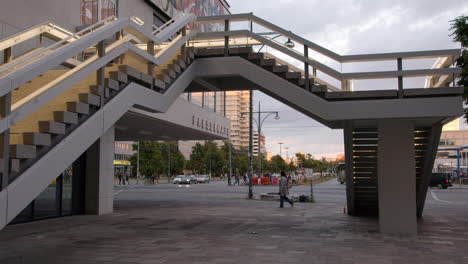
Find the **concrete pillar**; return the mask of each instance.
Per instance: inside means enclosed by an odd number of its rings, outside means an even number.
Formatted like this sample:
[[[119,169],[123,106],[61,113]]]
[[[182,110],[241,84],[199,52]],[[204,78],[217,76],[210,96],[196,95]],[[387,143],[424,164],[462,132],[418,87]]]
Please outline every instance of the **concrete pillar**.
[[[113,126],[108,131],[89,148],[86,153],[86,169],[85,192],[85,214],[105,214],[113,212],[113,189],[114,167],[113,163],[114,157],[115,132]]]
[[[378,187],[379,217],[380,231],[383,233],[408,235],[417,233],[416,202],[416,187],[415,166],[414,143],[414,126],[411,121],[401,120],[382,120],[378,126]]]

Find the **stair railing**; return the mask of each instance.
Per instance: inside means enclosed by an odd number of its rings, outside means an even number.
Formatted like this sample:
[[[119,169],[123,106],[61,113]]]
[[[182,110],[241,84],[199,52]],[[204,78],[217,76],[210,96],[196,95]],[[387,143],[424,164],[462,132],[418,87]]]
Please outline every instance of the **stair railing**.
[[[166,51],[157,55],[149,54],[150,50],[144,51],[142,58],[155,65],[160,65],[178,48],[184,47],[186,42],[196,34],[195,30],[187,32],[185,27],[193,23],[196,17],[192,15],[186,15],[183,23],[173,23],[171,28],[167,27],[156,36],[146,33],[142,27],[129,19],[110,19],[91,26],[73,35],[77,37],[82,36],[71,45],[59,45],[66,42],[71,36],[51,46],[24,58],[14,64],[4,68],[0,77],[0,89],[2,102],[0,112],[0,130],[3,142],[3,158],[2,177],[0,183],[0,191],[8,186],[9,164],[9,141],[10,127],[14,125],[64,92],[75,85],[85,77],[94,72],[102,70],[107,64],[131,49],[138,55],[142,55],[141,49],[134,45],[130,40],[137,39],[143,37],[149,40],[147,44],[161,43],[162,35],[172,35],[182,28],[181,37],[177,38]],[[38,75],[49,70],[63,62],[75,54],[89,49],[90,45],[94,45],[98,41],[97,48],[98,52],[79,65],[45,86],[40,88],[22,100],[12,105],[11,100],[11,91],[34,78]],[[104,40],[121,31],[135,32],[138,36],[121,38],[108,46],[104,46]],[[24,62],[20,71],[14,69]],[[44,50],[52,51],[44,54]],[[39,54],[45,55],[38,58]]]
[[[244,14],[212,16],[200,17],[197,19],[197,23],[204,24],[225,23],[226,27],[224,31],[210,32],[199,33],[198,39],[217,38],[228,38],[234,35],[238,36],[242,34],[246,37],[251,37],[287,55],[304,63],[304,72],[307,78],[311,66],[314,73],[318,71],[340,82],[342,90],[350,90],[350,81],[357,79],[366,79],[397,78],[399,82],[398,87],[400,98],[403,94],[403,77],[414,77],[444,75],[453,75],[457,76],[461,71],[461,69],[448,67],[436,69],[403,70],[402,65],[402,59],[419,59],[445,57],[458,58],[461,52],[460,49],[437,50],[427,51],[404,52],[373,54],[345,55],[340,55],[323,47],[305,39],[289,31],[277,26],[250,13]],[[314,51],[326,57],[339,63],[369,62],[376,61],[396,61],[397,70],[391,71],[357,72],[346,73],[331,68],[309,57],[309,50]],[[266,38],[249,30],[229,30],[229,22],[239,22],[240,21],[250,22],[272,31],[302,46],[304,50],[300,51],[284,46],[283,44],[269,38]]]

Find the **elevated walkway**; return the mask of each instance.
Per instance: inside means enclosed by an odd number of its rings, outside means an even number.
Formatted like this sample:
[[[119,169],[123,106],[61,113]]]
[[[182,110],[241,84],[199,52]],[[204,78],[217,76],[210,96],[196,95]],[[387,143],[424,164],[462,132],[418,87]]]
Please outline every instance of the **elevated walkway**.
[[[4,65],[0,70],[2,154],[2,177],[0,197],[0,228],[8,223],[40,193],[61,172],[84,153],[89,153],[89,173],[97,177],[90,179],[98,185],[108,183],[108,177],[100,179],[109,173],[109,149],[116,136],[125,134],[123,127],[135,127],[126,139],[148,139],[148,131],[141,133],[139,120],[166,113],[183,92],[216,91],[251,89],[259,90],[331,128],[345,129],[348,211],[354,215],[366,211],[381,216],[381,231],[392,233],[416,233],[416,215],[422,213],[431,168],[441,126],[462,114],[462,89],[457,87],[404,90],[402,84],[403,77],[451,75],[458,74],[460,69],[448,67],[434,69],[404,70],[400,67],[395,71],[342,73],[309,57],[309,49],[343,63],[385,60],[409,59],[455,56],[459,50],[448,50],[341,56],[250,14],[198,18],[183,13],[154,32],[146,32],[138,19],[109,19],[81,32],[66,36],[55,44],[17,59],[11,57],[12,44],[0,40],[0,46],[7,50]],[[229,23],[235,21],[251,21],[276,32],[304,47],[303,53],[248,30],[229,31]],[[398,78],[399,86],[389,91],[351,91],[353,79]],[[196,116],[184,113],[185,118],[192,118],[192,128],[222,139],[230,137],[224,118],[212,117],[216,122],[195,122]],[[266,54],[255,52],[254,45],[266,45],[304,64],[304,71],[294,71],[298,68]],[[98,189],[91,198],[94,213],[110,212],[112,196],[100,194]],[[225,30],[216,32],[200,32],[200,24],[225,23]],[[341,82],[341,89],[331,85],[318,76],[317,72]],[[188,107],[182,111],[194,111]]]

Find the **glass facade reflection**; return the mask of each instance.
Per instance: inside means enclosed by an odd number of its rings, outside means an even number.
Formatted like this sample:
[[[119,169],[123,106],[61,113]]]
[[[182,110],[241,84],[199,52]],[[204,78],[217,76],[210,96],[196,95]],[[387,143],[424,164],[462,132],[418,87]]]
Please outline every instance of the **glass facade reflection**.
[[[77,180],[73,178],[72,168],[70,167],[56,179],[33,201],[11,222],[13,224],[57,217],[73,215],[81,212],[75,212],[73,204],[73,192],[77,193],[76,188],[83,188],[82,184],[76,184]],[[75,201],[78,205],[84,202],[81,196],[74,199],[78,199],[81,201]]]

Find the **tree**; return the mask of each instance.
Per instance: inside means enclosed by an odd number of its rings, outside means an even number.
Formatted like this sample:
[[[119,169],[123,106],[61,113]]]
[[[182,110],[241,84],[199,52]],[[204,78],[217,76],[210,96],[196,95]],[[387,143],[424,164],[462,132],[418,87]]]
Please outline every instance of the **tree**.
[[[462,68],[462,72],[458,81],[457,84],[464,87],[464,94],[465,104],[468,104],[468,16],[462,15],[450,21],[452,25],[450,29],[453,32],[449,35],[453,37],[454,41],[461,42],[462,54],[456,61],[456,66]],[[465,120],[468,121],[468,109],[465,107]]]
[[[148,178],[152,178],[157,176],[161,174],[163,170],[163,161],[160,143],[152,141],[141,141],[139,149],[139,161],[140,173],[143,177]],[[131,164],[133,168],[134,175],[136,175],[137,161],[137,154],[134,154],[130,159]],[[133,144],[133,149],[135,152],[138,148],[138,144]]]
[[[192,171],[196,173],[200,173],[201,172],[203,167],[204,167],[204,154],[205,154],[201,144],[197,142],[192,148],[192,152],[190,156],[190,159],[188,163],[188,168],[192,170]]]
[[[164,143],[161,143],[160,147],[161,147],[162,156],[163,162],[163,169],[162,167],[163,174],[167,174],[168,170],[168,166],[170,166],[170,176],[178,174],[181,174],[185,167],[185,163],[186,163],[185,159],[183,155],[178,149],[178,144],[174,142],[168,142]]]
[[[283,170],[287,170],[287,165],[284,159],[279,155],[276,155],[272,157],[270,161],[271,171],[275,172],[279,172]]]

